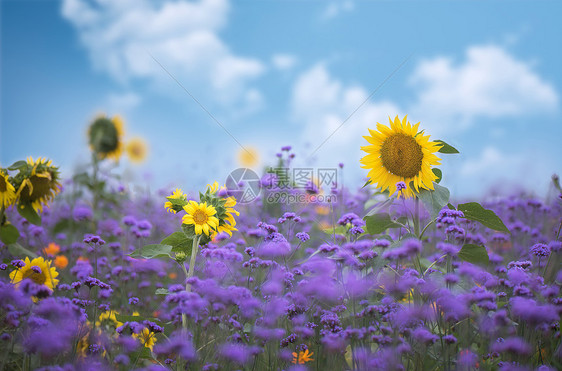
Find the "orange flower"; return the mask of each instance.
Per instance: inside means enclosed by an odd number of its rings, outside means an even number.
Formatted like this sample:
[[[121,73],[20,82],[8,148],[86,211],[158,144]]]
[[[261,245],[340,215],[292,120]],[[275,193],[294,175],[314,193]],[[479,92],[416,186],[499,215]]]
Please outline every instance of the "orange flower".
[[[59,253],[60,251],[60,247],[56,243],[52,242],[50,243],[49,243],[48,247],[44,248],[43,252],[47,255],[53,256]]]
[[[54,261],[55,266],[60,269],[64,269],[68,265],[68,261],[67,257],[63,255],[60,255],[56,257]]]
[[[292,353],[293,357],[292,363],[295,364],[303,364],[305,363],[314,360],[310,357],[313,355],[313,351],[309,353],[308,349],[303,352],[304,351],[300,351],[298,354],[295,352]]]
[[[172,273],[168,273],[170,274],[168,275],[171,280],[172,278],[172,280],[177,278],[177,274],[174,272],[170,272]]]
[[[89,259],[85,257],[81,256],[76,260],[78,261],[89,262]]]

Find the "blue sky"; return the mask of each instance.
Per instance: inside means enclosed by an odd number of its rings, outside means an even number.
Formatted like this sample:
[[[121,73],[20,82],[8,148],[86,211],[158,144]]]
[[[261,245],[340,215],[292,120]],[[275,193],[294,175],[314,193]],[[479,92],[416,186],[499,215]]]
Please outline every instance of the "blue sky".
[[[150,158],[140,168],[123,160],[120,169],[139,183],[148,182],[154,187],[170,186],[199,187],[216,179],[222,181],[237,164],[238,144],[168,76],[150,55],[159,61],[244,146],[258,149],[262,165],[272,163],[277,149],[284,145],[293,145],[297,152],[297,166],[333,166],[343,161],[346,186],[360,186],[367,171],[360,169],[362,135],[389,116],[407,114],[436,139],[443,139],[461,149],[461,155],[443,157],[444,182],[458,197],[480,196],[490,189],[505,190],[518,186],[544,194],[551,174],[562,171],[562,124],[561,95],[562,87],[560,24],[561,3],[553,1],[298,1],[267,0],[137,1],[68,0],[60,1],[1,1],[1,62],[0,163],[4,166],[27,155],[51,157],[67,175],[88,161],[86,130],[88,122],[98,113],[119,114],[125,118],[128,139],[140,135],[150,142]],[[394,71],[390,79],[310,158],[310,154]]]

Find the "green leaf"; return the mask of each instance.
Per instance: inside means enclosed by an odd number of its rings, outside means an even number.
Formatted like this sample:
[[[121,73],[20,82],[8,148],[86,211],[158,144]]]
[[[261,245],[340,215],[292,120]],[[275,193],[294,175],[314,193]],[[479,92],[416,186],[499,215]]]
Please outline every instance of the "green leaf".
[[[465,244],[458,253],[458,257],[462,260],[475,264],[483,264],[485,265],[489,263],[489,257],[486,249],[484,246],[473,244]]]
[[[192,248],[193,240],[189,238],[182,232],[175,232],[163,239],[161,242],[162,245],[168,245],[172,247],[172,252],[184,252],[188,257],[191,253]]]
[[[6,169],[10,170],[18,170],[26,166],[26,161],[19,160],[21,161],[17,161],[11,165]]]
[[[368,233],[373,235],[382,233],[389,228],[397,228],[402,227],[393,221],[388,213],[380,213],[366,216],[363,218],[366,222],[366,228]]]
[[[56,234],[70,228],[71,223],[70,219],[62,219],[58,222],[57,222],[53,228],[53,233]]]
[[[369,211],[366,215],[369,216],[375,214],[384,209],[388,206],[392,205],[392,204],[394,201],[394,197],[391,197],[391,198],[384,200],[386,201],[380,202],[370,210]]]
[[[20,215],[25,218],[28,222],[32,223],[32,224],[40,226],[41,224],[41,218],[30,203],[24,204],[19,203],[16,207]]]
[[[7,245],[12,244],[16,242],[20,235],[18,229],[14,226],[11,224],[6,224],[0,227],[0,239]]]
[[[442,179],[442,171],[438,168],[432,168],[432,171],[437,177],[438,178],[434,181],[439,184]]]
[[[323,233],[324,232],[329,235],[337,234],[340,235],[345,235],[347,232],[347,227],[345,226],[337,225],[339,226],[332,227],[328,227],[323,229]]]
[[[447,206],[450,210],[456,210],[456,208],[450,203],[448,203]]]
[[[155,292],[156,295],[168,295],[169,293],[168,289],[164,288],[158,288]]]
[[[438,152],[448,154],[455,154],[460,152],[455,148],[445,142],[441,140],[437,140],[434,142],[441,144],[442,146],[438,151]]]
[[[434,190],[420,189],[417,195],[431,215],[433,219],[438,215],[439,211],[447,204],[449,200],[450,194],[449,190],[445,187],[434,183]]]
[[[8,251],[14,256],[23,256],[21,255],[27,256],[33,259],[39,256],[35,253],[29,250],[18,243],[13,243],[6,246],[8,247]]]
[[[369,180],[360,188],[365,188],[366,187],[372,183],[371,180]]]
[[[129,256],[134,257],[139,257],[147,259],[166,257],[173,258],[170,254],[172,251],[172,246],[168,245],[156,244],[150,244],[142,247],[129,254]]]
[[[477,221],[490,229],[503,232],[510,233],[509,229],[505,225],[501,219],[491,210],[486,209],[482,207],[479,203],[473,202],[462,204],[458,204],[458,210],[462,211],[466,219]]]

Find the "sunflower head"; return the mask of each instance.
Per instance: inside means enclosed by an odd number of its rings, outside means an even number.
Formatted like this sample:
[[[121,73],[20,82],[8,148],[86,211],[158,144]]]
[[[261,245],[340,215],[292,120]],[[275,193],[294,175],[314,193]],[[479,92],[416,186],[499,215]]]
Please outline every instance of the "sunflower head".
[[[147,328],[143,328],[143,330],[139,333],[134,333],[133,332],[132,337],[138,339],[144,347],[149,348],[153,350],[154,345],[157,341],[156,337],[154,332],[151,331]]]
[[[236,221],[233,215],[239,215],[239,212],[235,210],[236,200],[234,197],[223,197],[223,192],[221,191],[224,187],[219,187],[218,182],[214,182],[212,185],[208,185],[204,194],[200,192],[200,203],[193,201],[186,202],[183,208],[186,213],[182,219],[182,229],[187,235],[200,236],[200,244],[205,244],[212,240],[219,233],[224,232],[231,236],[233,231],[236,231]]]
[[[90,124],[88,132],[90,148],[99,159],[111,158],[118,162],[123,150],[124,125],[122,119],[118,116],[111,118],[104,116],[99,116]]]
[[[32,157],[28,157],[27,162],[23,164],[19,167],[19,172],[14,178],[14,184],[17,189],[16,195],[18,200],[18,204],[22,207],[26,205],[32,205],[37,212],[42,211],[43,207],[47,205],[61,190],[61,186],[59,182],[60,174],[57,167],[53,166],[50,160],[39,158],[34,161]]]
[[[0,208],[6,208],[14,204],[16,200],[16,194],[14,186],[10,182],[8,174],[6,169],[0,168]]]
[[[168,211],[174,214],[184,209],[182,208],[187,205],[187,196],[183,193],[181,189],[177,188],[170,196],[166,197],[167,201],[164,205],[167,211]]]
[[[142,163],[146,159],[148,151],[148,146],[145,140],[139,137],[137,137],[128,141],[125,148],[127,154],[130,160],[134,163]]]
[[[59,281],[57,278],[58,274],[55,267],[51,267],[51,260],[46,260],[42,257],[38,257],[30,261],[30,260],[27,256],[24,261],[25,265],[21,268],[16,269],[10,273],[11,282],[17,286],[25,279],[31,279],[34,283],[47,286],[49,289],[53,290],[57,285]]]
[[[241,166],[248,168],[251,168],[255,166],[259,163],[259,156],[258,152],[255,148],[251,147],[245,147],[247,148],[242,148],[238,153],[238,160]]]
[[[370,169],[368,175],[372,184],[377,184],[383,191],[388,190],[391,195],[397,191],[396,183],[403,182],[409,187],[401,190],[400,194],[406,198],[412,197],[414,193],[410,186],[411,183],[418,192],[420,188],[434,190],[433,182],[438,178],[431,169],[432,166],[440,164],[440,159],[435,154],[440,149],[441,144],[429,140],[430,136],[418,131],[419,124],[413,125],[408,122],[406,115],[401,122],[397,115],[394,120],[390,119],[390,127],[377,123],[377,131],[369,129],[370,136],[363,136],[368,141],[369,145],[360,148],[368,154],[361,159],[362,168]]]

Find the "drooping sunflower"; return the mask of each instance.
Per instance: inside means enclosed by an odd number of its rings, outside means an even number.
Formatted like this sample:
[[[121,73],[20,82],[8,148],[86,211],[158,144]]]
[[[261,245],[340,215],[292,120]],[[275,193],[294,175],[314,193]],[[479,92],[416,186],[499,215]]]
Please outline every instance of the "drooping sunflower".
[[[34,161],[32,157],[28,157],[26,166],[22,167],[15,178],[15,182],[19,185],[16,194],[19,205],[31,204],[37,212],[42,211],[43,207],[47,205],[61,190],[61,186],[59,182],[59,176],[58,168],[53,166],[51,160],[40,158]]]
[[[166,210],[174,214],[182,210],[183,206],[180,206],[187,204],[187,196],[183,193],[181,189],[177,188],[176,188],[174,192],[169,196],[167,197],[168,201],[165,202],[164,206]]]
[[[182,217],[182,223],[188,225],[193,223],[194,227],[195,233],[199,235],[203,233],[208,236],[216,230],[219,224],[219,219],[214,216],[216,213],[216,209],[212,206],[207,204],[206,202],[200,203],[193,201],[189,201],[189,203],[183,207],[187,214]]]
[[[221,219],[219,225],[216,230],[216,233],[211,237],[215,237],[219,233],[225,232],[232,238],[232,232],[238,230],[234,227],[236,226],[236,221],[233,214],[240,215],[240,213],[233,208],[237,203],[235,198],[231,196],[225,199],[224,208],[225,206],[225,215]]]
[[[7,173],[4,169],[0,169],[0,208],[2,207],[6,208],[10,206],[15,203],[16,198],[16,194],[14,186],[9,182],[9,178]]]
[[[134,163],[142,163],[146,159],[148,151],[148,146],[145,140],[139,137],[137,137],[128,141],[125,147],[128,156],[130,160]]]
[[[30,261],[29,257],[26,257],[24,261],[25,265],[21,268],[15,270],[10,273],[11,282],[17,286],[25,279],[31,279],[37,284],[44,285],[53,290],[57,285],[59,281],[56,277],[60,274],[57,272],[56,268],[51,266],[51,260],[44,260],[43,257],[38,257]]]
[[[118,115],[111,118],[104,116],[97,116],[91,124],[88,131],[89,141],[90,147],[100,160],[108,158],[118,161],[123,151],[124,122]]]
[[[438,178],[431,169],[432,166],[440,164],[440,159],[434,154],[440,149],[441,144],[429,140],[430,136],[418,131],[419,123],[413,125],[408,122],[406,115],[401,122],[397,115],[394,120],[390,119],[390,127],[377,123],[377,131],[369,129],[370,136],[363,136],[370,144],[360,148],[368,154],[361,159],[362,168],[369,169],[368,176],[372,184],[376,185],[384,191],[388,189],[391,195],[397,191],[396,183],[403,181],[408,187],[401,192],[405,198],[413,197],[414,193],[410,186],[410,181],[418,192],[420,188],[434,190],[433,182]]]

